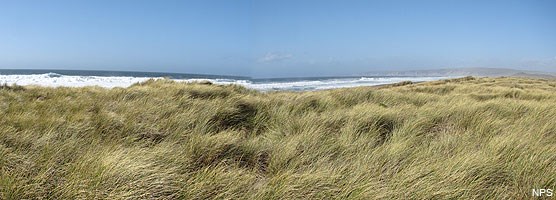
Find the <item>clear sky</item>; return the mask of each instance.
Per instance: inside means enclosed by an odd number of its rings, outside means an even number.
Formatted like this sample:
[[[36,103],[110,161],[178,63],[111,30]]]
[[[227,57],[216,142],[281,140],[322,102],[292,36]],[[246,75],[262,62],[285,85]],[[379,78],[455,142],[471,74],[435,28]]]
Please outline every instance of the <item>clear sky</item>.
[[[370,71],[447,68],[458,67],[498,67],[556,72],[556,1],[548,0],[511,1],[477,0],[400,1],[392,0],[371,1],[281,0],[270,1],[258,0],[247,1],[235,0],[172,1],[168,0],[92,0],[88,1],[18,0],[0,0],[0,68],[123,70],[239,75],[262,77],[339,75],[350,75]]]

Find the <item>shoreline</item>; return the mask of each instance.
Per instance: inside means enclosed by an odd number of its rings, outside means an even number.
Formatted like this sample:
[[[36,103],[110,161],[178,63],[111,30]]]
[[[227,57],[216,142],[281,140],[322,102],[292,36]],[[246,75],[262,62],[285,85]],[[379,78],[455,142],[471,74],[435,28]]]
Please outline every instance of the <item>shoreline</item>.
[[[359,77],[345,78],[345,77],[302,79],[294,78],[273,79],[275,82],[267,80],[258,81],[227,79],[172,79],[157,77],[153,78],[127,77],[86,76],[70,76],[51,73],[46,74],[26,75],[0,75],[0,84],[5,84],[10,85],[15,84],[24,86],[28,85],[32,85],[48,87],[76,87],[97,86],[107,88],[121,87],[125,88],[135,84],[147,81],[152,79],[156,80],[165,79],[180,82],[210,82],[216,85],[232,85],[230,84],[240,85],[247,88],[265,92],[274,91],[311,91],[364,86],[374,86],[388,84],[394,84],[406,81],[418,82],[445,79],[450,77]]]

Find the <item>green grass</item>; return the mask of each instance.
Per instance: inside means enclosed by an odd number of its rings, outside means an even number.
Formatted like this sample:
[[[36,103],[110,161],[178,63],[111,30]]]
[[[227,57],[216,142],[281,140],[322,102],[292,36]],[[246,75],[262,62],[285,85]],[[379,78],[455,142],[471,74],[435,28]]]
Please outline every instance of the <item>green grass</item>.
[[[556,189],[556,82],[547,80],[508,78],[467,78],[421,83],[406,82],[392,86],[355,88],[310,92],[278,92],[262,93],[235,86],[176,83],[169,80],[148,81],[127,88],[105,89],[99,87],[59,88],[0,86],[0,199],[304,199],[446,199],[455,198],[474,199],[515,199],[532,198],[532,188]]]

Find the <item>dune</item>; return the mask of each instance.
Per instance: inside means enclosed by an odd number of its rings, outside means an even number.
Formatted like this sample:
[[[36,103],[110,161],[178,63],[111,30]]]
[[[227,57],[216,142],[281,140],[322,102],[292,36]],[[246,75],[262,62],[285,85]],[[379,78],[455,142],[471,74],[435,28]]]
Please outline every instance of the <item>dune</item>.
[[[82,87],[0,86],[0,199],[457,199],[522,199],[531,197],[531,188],[556,188],[556,84],[555,80],[510,77],[492,78],[463,78],[415,83],[407,82],[376,87],[360,87],[303,92],[261,92],[236,85],[225,85],[177,82],[168,79],[150,80],[122,88]]]

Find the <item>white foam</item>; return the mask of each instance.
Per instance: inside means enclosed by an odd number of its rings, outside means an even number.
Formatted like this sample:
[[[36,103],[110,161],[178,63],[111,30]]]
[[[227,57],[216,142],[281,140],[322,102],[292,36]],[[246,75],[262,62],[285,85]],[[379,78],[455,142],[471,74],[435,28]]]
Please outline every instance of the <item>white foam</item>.
[[[285,90],[294,90],[298,91],[311,90],[317,90],[363,86],[370,86],[395,83],[405,81],[414,81],[412,82],[429,81],[449,78],[451,77],[378,77],[374,78],[370,77],[362,77],[360,78],[342,78],[318,80],[282,81],[253,82],[249,80],[219,79],[175,79],[176,81],[181,82],[209,81],[215,84],[235,84],[262,91]],[[120,87],[127,87],[135,83],[142,82],[152,79],[163,79],[161,78],[135,77],[111,76],[112,77],[103,76],[69,76],[51,73],[46,74],[24,75],[0,75],[0,84],[35,85],[50,87],[73,87],[96,86],[109,88]]]
[[[362,77],[360,78],[343,78],[337,79],[315,80],[298,81],[286,82],[279,82],[257,83],[244,85],[244,86],[258,90],[266,91],[279,90],[293,90],[297,91],[312,90],[321,90],[339,88],[343,88],[363,86],[372,86],[395,83],[405,81],[411,81],[416,82],[438,80],[447,78],[449,77],[395,77],[373,78]]]
[[[128,77],[114,77],[92,76],[68,76],[52,73],[48,73],[46,74],[22,75],[0,75],[0,84],[7,84],[9,85],[14,84],[26,86],[27,85],[36,85],[50,87],[73,87],[96,86],[111,88],[118,87],[127,87],[135,83],[142,82],[150,79],[151,78]]]

